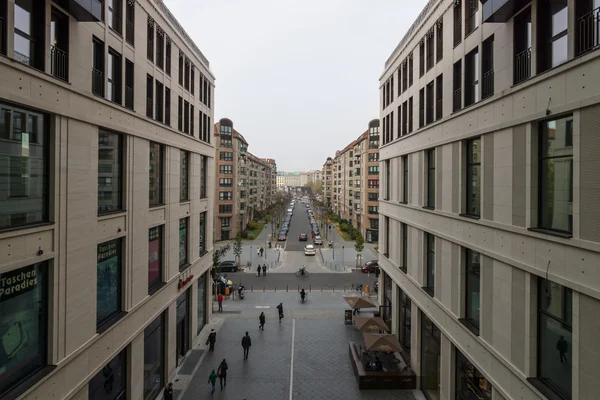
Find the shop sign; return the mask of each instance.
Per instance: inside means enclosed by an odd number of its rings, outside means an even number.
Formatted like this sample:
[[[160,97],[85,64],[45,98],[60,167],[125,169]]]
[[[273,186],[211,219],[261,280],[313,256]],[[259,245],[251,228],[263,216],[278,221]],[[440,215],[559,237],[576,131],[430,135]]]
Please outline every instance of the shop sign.
[[[194,275],[190,275],[184,279],[180,279],[179,282],[179,290],[181,290],[193,279]]]
[[[35,289],[38,282],[36,275],[35,264],[34,265],[6,273],[0,275],[0,302],[3,302],[9,299]]]

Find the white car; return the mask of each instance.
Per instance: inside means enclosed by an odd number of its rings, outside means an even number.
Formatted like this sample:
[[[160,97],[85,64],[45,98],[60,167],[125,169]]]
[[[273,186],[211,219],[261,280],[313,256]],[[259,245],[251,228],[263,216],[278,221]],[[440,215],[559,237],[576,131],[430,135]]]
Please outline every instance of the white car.
[[[314,244],[317,245],[322,245],[323,243],[323,241],[320,235],[319,237],[317,234],[313,240]]]
[[[312,255],[312,256],[316,255],[316,251],[314,246],[312,245],[306,245],[304,249],[304,254],[307,256]]]

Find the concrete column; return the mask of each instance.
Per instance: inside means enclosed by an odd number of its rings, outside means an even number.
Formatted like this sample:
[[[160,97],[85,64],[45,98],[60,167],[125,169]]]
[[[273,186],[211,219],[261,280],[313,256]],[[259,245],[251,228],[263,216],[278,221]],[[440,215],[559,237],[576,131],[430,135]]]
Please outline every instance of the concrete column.
[[[139,399],[143,398],[144,388],[144,330],[138,336],[133,339],[129,346],[127,359],[129,372],[127,378],[128,385],[127,386],[128,393],[127,397],[133,399]]]
[[[391,314],[392,321],[391,332],[398,337],[399,327],[399,318],[400,296],[400,292],[397,285],[394,281],[392,284],[392,305]],[[380,292],[384,292],[381,289]],[[381,288],[381,283],[380,286]]]
[[[176,346],[176,300],[169,305],[165,311],[166,313],[164,330],[165,328],[165,339],[166,337],[165,350],[164,371],[167,383],[173,380],[176,374],[177,363]]]
[[[537,284],[537,276],[527,273],[525,277],[525,296],[526,300],[525,305],[525,312],[526,320],[525,331],[527,339],[525,342],[525,376],[536,376],[537,364],[537,293],[538,289]]]
[[[420,388],[421,382],[420,383],[421,369],[421,359],[420,355],[421,343],[421,337],[420,333],[421,329],[421,324],[420,311],[416,303],[411,302],[412,309],[411,310],[411,352],[410,356],[411,360],[411,367],[415,373],[417,377],[417,389]]]
[[[455,384],[455,366],[453,346],[450,340],[442,332],[441,337],[441,348],[440,371],[440,397],[443,399],[449,399],[454,398]]]
[[[481,181],[481,215],[482,219],[490,220],[494,220],[494,134],[487,134],[482,136],[482,147],[481,152],[482,154],[481,167],[482,176],[480,177]]]

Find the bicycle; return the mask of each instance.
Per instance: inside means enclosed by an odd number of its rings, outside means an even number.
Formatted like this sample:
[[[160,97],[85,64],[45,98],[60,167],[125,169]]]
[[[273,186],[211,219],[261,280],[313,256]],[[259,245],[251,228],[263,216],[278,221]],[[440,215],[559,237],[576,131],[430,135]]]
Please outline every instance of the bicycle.
[[[302,277],[300,276],[308,277],[309,275],[309,273],[303,265],[296,273],[296,277]]]
[[[350,291],[355,291],[360,293],[364,292],[364,286],[361,284],[356,283],[351,285]]]

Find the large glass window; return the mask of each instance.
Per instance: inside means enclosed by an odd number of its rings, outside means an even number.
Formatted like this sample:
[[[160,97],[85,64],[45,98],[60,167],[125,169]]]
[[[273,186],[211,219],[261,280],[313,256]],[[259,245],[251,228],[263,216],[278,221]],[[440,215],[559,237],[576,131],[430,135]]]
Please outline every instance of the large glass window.
[[[39,24],[45,22],[45,9],[42,7],[34,7],[35,0],[16,0],[14,6],[14,60],[41,70],[44,70],[44,34],[46,25],[44,24],[42,29]]]
[[[164,161],[163,152],[163,146],[157,143],[150,143],[149,170],[149,202],[150,206],[162,205],[163,201],[163,159]]]
[[[492,386],[489,382],[475,367],[457,348],[456,351],[456,375],[455,398],[458,400],[491,400],[492,396]]]
[[[481,142],[480,138],[467,140],[467,169],[466,192],[466,214],[473,216],[480,216],[481,203],[481,187],[480,183],[481,179]]]
[[[480,253],[467,249],[465,252],[465,265],[466,277],[465,281],[466,287],[465,316],[470,325],[475,328],[478,333],[480,325]]]
[[[567,0],[556,0],[549,3],[547,7],[538,7],[538,74],[563,63],[568,60],[568,22],[569,18],[568,11],[568,4]]]
[[[180,155],[180,201],[185,201],[189,200],[189,152],[181,150]]]
[[[425,233],[426,255],[426,264],[425,289],[429,294],[434,295],[435,283],[435,236],[429,233]]]
[[[188,218],[180,219],[179,228],[179,264],[180,270],[188,266]]]
[[[412,312],[412,300],[398,287],[400,293],[399,316],[398,339],[401,345],[402,349],[401,353],[407,364],[410,365],[411,338]]]
[[[573,191],[573,143],[572,139],[573,123],[573,117],[569,116],[560,119],[545,121],[540,124],[539,159],[539,227],[542,228],[572,233],[573,215],[572,211]]]
[[[148,266],[148,285],[149,291],[160,285],[162,281],[162,265],[163,251],[162,226],[158,226],[149,229],[149,243]]]
[[[89,384],[89,400],[125,399],[127,384],[126,350],[123,350],[98,372],[91,380]]]
[[[200,161],[200,198],[206,198],[207,196],[207,157],[202,155]]]
[[[122,245],[122,239],[116,239],[97,245],[97,326],[99,327],[121,311],[121,293],[122,261],[121,255]]]
[[[199,236],[199,252],[200,256],[202,256],[207,253],[206,246],[206,226],[207,214],[208,213],[204,212],[200,214],[200,222],[199,227],[200,225]]]
[[[0,397],[25,378],[46,365],[47,331],[47,310],[48,306],[47,295],[47,263],[43,262],[0,274]]]
[[[206,323],[206,273],[198,279],[197,286],[198,284],[197,293],[197,333],[199,334]]]
[[[403,187],[403,195],[402,200],[404,203],[408,203],[408,167],[409,169],[408,162],[408,155],[404,155],[403,157],[402,155],[403,175],[403,179],[402,183]]]
[[[401,248],[402,254],[402,263],[400,267],[400,268],[403,272],[407,273],[408,248],[408,225],[402,222],[401,227],[401,232],[402,250]]]
[[[147,400],[156,398],[164,386],[164,376],[163,372],[164,354],[164,328],[163,315],[160,315],[149,325],[145,328],[144,333],[144,399]]]
[[[441,333],[437,326],[421,311],[421,389],[425,395],[430,400],[440,400],[440,345]]]
[[[43,114],[29,112],[29,111],[0,104],[0,229],[9,228],[48,221],[48,167],[47,120]]]
[[[566,398],[570,399],[572,395],[572,354],[573,350],[572,341],[572,290],[554,282],[538,277],[538,351],[537,360],[538,378]]]
[[[427,193],[426,206],[430,208],[435,208],[435,202],[436,180],[436,174],[435,149],[431,149],[427,151]]]
[[[99,136],[98,159],[98,214],[108,213],[123,210],[122,182],[123,170],[122,166],[123,162],[122,139],[121,135],[100,131]]]

